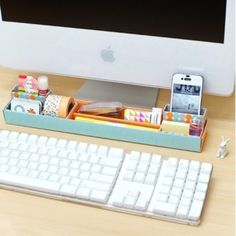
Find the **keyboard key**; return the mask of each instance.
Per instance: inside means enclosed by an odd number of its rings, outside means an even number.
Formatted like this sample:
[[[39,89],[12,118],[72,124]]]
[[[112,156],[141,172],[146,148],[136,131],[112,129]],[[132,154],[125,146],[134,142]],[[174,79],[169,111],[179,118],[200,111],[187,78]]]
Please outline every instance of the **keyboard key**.
[[[63,185],[60,190],[60,194],[64,196],[74,197],[76,193],[77,187],[78,186],[67,185]]]
[[[193,190],[191,190],[185,189],[183,192],[183,197],[186,198],[192,199],[194,193]]]
[[[15,150],[13,152],[12,150],[9,156],[9,157],[14,158],[18,158],[20,154],[20,152]]]
[[[6,130],[1,130],[0,133],[0,141],[4,141],[8,139],[8,135],[10,134],[10,131]]]
[[[134,208],[136,200],[137,200],[136,197],[132,196],[128,196],[124,199],[123,206],[123,207],[131,209]]]
[[[101,174],[92,174],[90,178],[92,180],[98,181],[100,182],[109,183],[109,184],[113,182],[114,178],[113,176],[109,176]]]
[[[16,175],[5,173],[0,173],[0,181],[12,185],[20,185],[20,186],[35,190],[52,193],[56,193],[55,194],[59,193],[60,185],[60,184],[55,182],[51,182],[44,180],[35,179],[23,176]]]
[[[176,173],[176,178],[185,180],[187,173],[187,169],[181,168],[179,168]]]
[[[148,174],[145,179],[145,184],[154,185],[154,184],[156,180],[156,175],[152,174]]]
[[[148,163],[144,162],[141,162],[141,160],[137,168],[137,171],[140,172],[146,173],[146,172],[148,168]]]
[[[77,146],[77,142],[75,141],[69,141],[67,147],[67,149],[72,150],[76,150]]]
[[[17,139],[19,135],[19,133],[14,131],[10,132],[10,133],[8,137],[10,140],[17,140]]]
[[[143,183],[144,182],[145,174],[140,172],[137,172],[134,177],[134,182]]]
[[[41,145],[43,146],[47,144],[48,138],[49,137],[44,136],[40,136],[38,140],[38,143],[36,144]],[[27,139],[27,136],[26,137]]]
[[[153,154],[151,159],[151,163],[154,164],[160,164],[161,160],[161,156],[159,155]]]
[[[59,150],[55,148],[49,148],[47,151],[47,155],[53,156],[57,156],[59,152]]]
[[[185,189],[194,190],[195,188],[196,183],[193,181],[186,181],[185,185]]]
[[[53,182],[58,182],[59,178],[60,180],[60,175],[56,174],[52,174],[51,176],[50,174],[49,180]]]
[[[196,161],[191,161],[190,164],[189,169],[190,169],[194,170],[198,172],[200,168],[200,162]]]
[[[149,164],[150,159],[151,157],[151,155],[152,154],[148,153],[143,152],[142,154],[141,152],[140,162],[144,162],[148,164]]]
[[[209,163],[202,163],[201,168],[201,173],[203,173],[210,174],[212,170],[212,165]]]
[[[115,197],[115,198],[112,203],[114,206],[118,207],[122,207],[123,205],[124,197],[125,193],[118,193]]]
[[[173,179],[169,177],[165,177],[163,180],[163,185],[170,186],[172,186],[173,182]]]
[[[68,150],[60,150],[58,153],[58,157],[61,158],[66,158],[68,156],[69,152]],[[55,151],[56,151],[56,150],[55,149]],[[53,154],[54,154],[54,153],[53,152]]]
[[[108,196],[108,193],[105,191],[93,190],[90,196],[90,199],[94,201],[105,203],[107,202],[109,194]]]
[[[68,184],[69,183],[71,178],[68,176],[61,176],[60,181],[61,184]]]
[[[58,140],[55,138],[49,138],[47,142],[47,146],[54,147],[56,146]]]
[[[126,171],[124,176],[124,180],[128,181],[132,181],[135,174],[135,172],[131,171],[127,170],[129,171]]]
[[[149,174],[157,174],[159,170],[160,166],[161,165],[155,163],[151,165],[150,164],[148,171]]]
[[[81,154],[87,153],[86,152],[88,145],[87,143],[81,142],[80,142],[78,146],[78,152]]]
[[[19,137],[18,135],[18,141],[20,142],[24,142],[22,143],[26,142],[29,136],[28,134],[24,133],[20,133]]]
[[[198,181],[202,183],[208,183],[210,178],[210,174],[200,173]]]
[[[178,209],[176,215],[177,217],[185,219],[188,217],[189,207],[181,205],[178,207]]]
[[[89,144],[91,145],[88,145],[87,152],[87,154],[95,154],[98,148],[98,145],[93,144]]]
[[[203,201],[195,200],[193,200],[189,213],[189,219],[194,220],[199,220],[201,213],[203,205]]]
[[[157,198],[158,202],[167,202],[169,194],[163,194],[161,193],[157,195]]]
[[[67,145],[68,141],[64,139],[59,139],[56,145],[58,148],[65,148]]]
[[[81,184],[82,187],[86,187],[86,188],[99,190],[104,191],[109,191],[111,187],[111,185],[110,184],[102,183],[98,181],[87,180],[83,180]]]
[[[179,168],[187,170],[189,165],[189,160],[180,159],[178,167]]]
[[[196,200],[204,201],[205,197],[205,194],[207,193],[203,192],[197,192],[199,191],[195,192],[194,197],[195,201]]]
[[[98,156],[102,156],[106,157],[108,152],[108,147],[106,146],[99,146],[97,153]]]
[[[176,158],[170,157],[168,160],[168,166],[170,166],[177,167],[178,163],[178,159]]]
[[[127,166],[127,169],[132,171],[135,170],[138,164],[138,162],[136,161],[132,161],[134,160],[130,161],[129,162]]]
[[[182,192],[182,188],[173,187],[171,191],[171,195],[173,195],[179,197],[181,196]]]
[[[157,202],[153,210],[156,213],[165,215],[170,216],[175,216],[176,211],[177,209],[177,205],[175,204],[163,202]]]
[[[90,176],[90,172],[86,171],[81,171],[79,177],[82,179],[88,179]]]
[[[96,173],[100,173],[100,172],[102,168],[102,166],[97,164],[93,164],[90,170],[92,171],[90,172]]]
[[[105,166],[102,171],[102,174],[114,176],[116,175],[117,169],[112,167],[109,167]]]
[[[88,188],[80,187],[76,193],[76,195],[78,198],[89,199],[90,193],[91,190]]]
[[[38,140],[38,136],[36,135],[31,134],[28,138],[28,143],[31,144],[36,144]]]
[[[191,204],[192,199],[188,198],[186,198],[182,196],[180,203],[181,206],[185,206],[189,208]]]
[[[198,172],[194,170],[190,170],[188,173],[187,178],[187,180],[193,181],[197,181],[198,176]]]
[[[50,165],[49,169],[48,167],[48,172],[51,173],[56,173],[59,167],[55,165]],[[30,165],[34,167],[34,164],[37,164],[35,163],[31,163]],[[28,168],[30,168],[29,166]]]
[[[198,183],[196,187],[196,191],[206,192],[208,187],[209,186],[205,183]]]
[[[78,187],[80,184],[82,180],[79,178],[72,178],[70,182],[71,185],[74,185]]]
[[[176,196],[170,196],[168,202],[174,204],[178,204],[179,200],[180,199]]]
[[[124,154],[124,150],[119,148],[110,148],[108,155],[109,157],[122,158]]]
[[[184,184],[185,183],[183,179],[178,179],[176,178],[173,185],[175,186],[173,187],[182,188],[183,188]]]

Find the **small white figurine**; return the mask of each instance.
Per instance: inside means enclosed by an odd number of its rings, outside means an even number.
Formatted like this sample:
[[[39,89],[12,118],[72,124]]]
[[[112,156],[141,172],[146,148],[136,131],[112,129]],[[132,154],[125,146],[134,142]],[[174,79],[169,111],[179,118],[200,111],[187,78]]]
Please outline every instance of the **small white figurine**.
[[[217,150],[217,155],[216,155],[217,157],[222,159],[226,157],[228,153],[227,146],[227,145],[230,140],[229,138],[225,140],[224,136],[222,136],[222,138],[218,151]]]

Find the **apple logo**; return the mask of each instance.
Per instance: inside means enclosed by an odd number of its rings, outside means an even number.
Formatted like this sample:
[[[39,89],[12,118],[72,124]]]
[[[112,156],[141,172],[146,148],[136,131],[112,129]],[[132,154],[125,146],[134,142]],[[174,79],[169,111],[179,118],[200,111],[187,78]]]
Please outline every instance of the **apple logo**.
[[[101,51],[101,55],[102,59],[106,62],[110,62],[113,63],[115,61],[114,52],[111,48],[111,46],[107,47],[109,48],[104,49]]]

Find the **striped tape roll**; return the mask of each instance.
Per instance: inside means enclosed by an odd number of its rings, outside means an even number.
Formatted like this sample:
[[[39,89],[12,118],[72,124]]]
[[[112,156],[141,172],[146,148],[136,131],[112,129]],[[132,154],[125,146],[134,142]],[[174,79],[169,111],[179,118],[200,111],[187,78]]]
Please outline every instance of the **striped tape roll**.
[[[74,99],[70,97],[61,96],[57,95],[49,95],[46,99],[44,106],[43,114],[46,115],[54,117],[66,118],[69,113],[71,107],[74,103]]]

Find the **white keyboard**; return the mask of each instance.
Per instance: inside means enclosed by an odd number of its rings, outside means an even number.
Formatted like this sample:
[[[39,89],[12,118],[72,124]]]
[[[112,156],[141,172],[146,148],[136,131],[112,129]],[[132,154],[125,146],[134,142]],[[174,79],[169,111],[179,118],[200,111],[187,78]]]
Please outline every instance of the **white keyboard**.
[[[195,225],[199,223],[207,192],[212,170],[212,165],[208,163],[181,159],[173,157],[165,158],[155,154],[145,153],[141,153],[136,151],[126,152],[122,149],[66,140],[2,130],[0,133],[0,185],[4,188],[43,195],[65,200],[75,201],[113,210],[182,223],[191,224]]]

